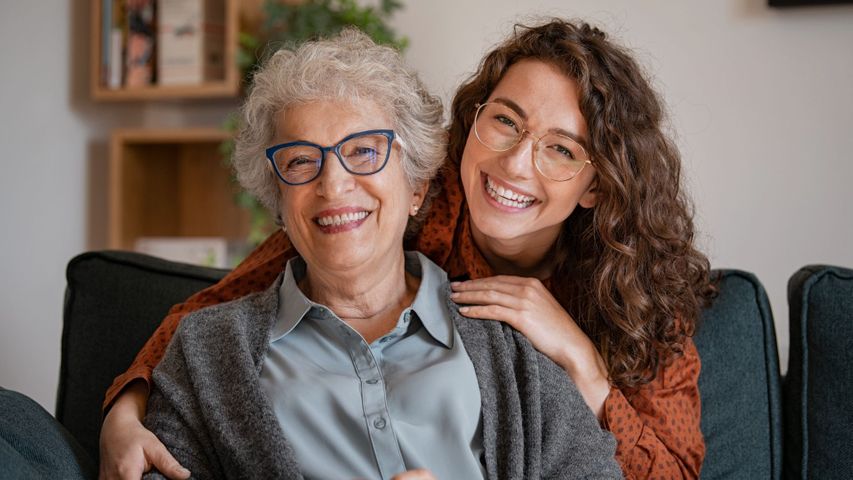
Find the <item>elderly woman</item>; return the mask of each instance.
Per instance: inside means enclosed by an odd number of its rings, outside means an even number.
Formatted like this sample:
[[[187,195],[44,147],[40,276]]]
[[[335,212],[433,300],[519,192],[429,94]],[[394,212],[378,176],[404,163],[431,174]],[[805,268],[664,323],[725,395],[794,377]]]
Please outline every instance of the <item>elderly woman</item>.
[[[279,50],[254,77],[254,86],[243,109],[243,127],[238,137],[235,163],[241,183],[277,214],[300,256],[289,261],[273,286],[260,293],[196,312],[183,321],[157,370],[145,423],[193,475],[202,478],[390,478],[414,469],[428,469],[439,478],[619,478],[614,441],[600,425],[567,375],[516,332],[498,322],[467,321],[449,299],[445,273],[423,255],[403,252],[403,235],[426,201],[429,181],[444,160],[440,101],[429,95],[393,50],[375,45],[363,34],[350,30],[331,40],[309,42],[297,50]]]

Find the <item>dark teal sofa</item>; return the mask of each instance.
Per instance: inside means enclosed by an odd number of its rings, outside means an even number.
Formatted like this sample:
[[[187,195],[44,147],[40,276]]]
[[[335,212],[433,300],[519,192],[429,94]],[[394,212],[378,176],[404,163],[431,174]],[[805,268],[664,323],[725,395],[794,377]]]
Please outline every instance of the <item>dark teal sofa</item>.
[[[803,325],[792,316],[792,345],[790,373],[785,385],[785,420],[783,429],[783,389],[780,376],[773,318],[765,291],[755,275],[737,270],[716,270],[721,294],[705,313],[695,339],[703,363],[699,381],[703,409],[702,428],[708,450],[701,478],[776,479],[785,478],[853,478],[848,462],[834,471],[810,470],[827,465],[819,452],[826,452],[819,439],[823,431],[835,432],[821,423],[825,408],[833,408],[833,419],[851,422],[850,401],[839,408],[824,391],[833,384],[824,384],[815,369],[838,370],[838,361],[851,358],[850,335],[822,348],[817,358],[815,349],[795,347],[793,329]],[[68,264],[61,366],[56,416],[65,430],[49,445],[66,458],[74,458],[80,466],[76,471],[83,477],[90,476],[98,456],[98,434],[101,420],[100,407],[104,392],[115,376],[124,371],[172,305],[220,279],[227,271],[180,264],[134,253],[106,251],[81,254]],[[798,272],[792,279],[791,304],[799,294],[818,295],[806,311],[811,320],[805,323],[815,327],[828,316],[847,315],[847,332],[853,327],[849,300],[825,312],[815,305],[831,301],[834,292],[851,292],[853,276],[849,270],[834,269],[831,274],[811,266],[808,274]],[[853,426],[831,441],[851,447]],[[32,461],[44,471],[57,459],[39,457]],[[4,440],[14,451],[0,422],[0,459],[4,458]],[[12,474],[0,467],[0,478],[32,478]],[[800,364],[803,350],[810,352],[805,370]],[[853,399],[853,382],[847,382],[847,398]],[[9,392],[14,401],[26,402],[22,396]],[[823,342],[813,331],[807,339]],[[830,354],[843,347],[848,349],[841,355]],[[849,381],[850,368],[841,373]],[[816,275],[824,280],[808,280]]]

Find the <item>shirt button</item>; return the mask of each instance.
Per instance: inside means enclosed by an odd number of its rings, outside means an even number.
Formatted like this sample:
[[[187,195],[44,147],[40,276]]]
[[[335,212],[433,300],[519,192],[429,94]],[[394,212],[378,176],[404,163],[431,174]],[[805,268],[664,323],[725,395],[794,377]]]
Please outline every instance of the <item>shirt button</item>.
[[[378,383],[378,379],[374,378],[366,380],[366,383],[373,385]]]
[[[384,429],[386,425],[386,422],[384,418],[380,417],[381,418],[377,418],[374,422],[374,426],[378,429]]]

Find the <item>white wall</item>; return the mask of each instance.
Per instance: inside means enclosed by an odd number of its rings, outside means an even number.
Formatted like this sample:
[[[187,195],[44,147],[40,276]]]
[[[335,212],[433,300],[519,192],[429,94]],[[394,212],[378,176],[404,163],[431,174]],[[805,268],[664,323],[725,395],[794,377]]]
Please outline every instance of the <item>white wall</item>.
[[[447,100],[487,48],[502,38],[520,14],[534,13],[591,18],[633,48],[653,73],[671,108],[672,117],[686,161],[686,176],[697,205],[702,242],[716,267],[735,267],[755,272],[768,288],[777,322],[781,352],[787,352],[786,279],[798,266],[820,261],[853,267],[853,224],[849,210],[853,200],[849,185],[853,179],[853,90],[853,8],[846,6],[777,11],[766,8],[764,0],[689,1],[561,0],[519,2],[508,0],[408,0],[407,9],[394,23],[411,38],[410,61],[422,71],[427,82]],[[24,392],[52,411],[57,381],[65,264],[75,253],[104,246],[106,140],[110,128],[118,126],[217,125],[232,107],[233,103],[95,104],[88,99],[88,0],[50,1],[5,0],[0,6],[0,141],[3,151],[0,196],[0,225],[4,225],[0,256],[0,385]]]
[[[92,103],[89,98],[89,0],[51,1],[5,0],[0,4],[0,143],[3,155],[0,161],[0,224],[3,232],[0,250],[0,386],[24,392],[53,412],[59,368],[65,266],[70,258],[84,250],[105,248],[107,139],[111,128],[140,126],[219,125],[237,103],[220,101],[204,105],[192,102],[153,105]]]

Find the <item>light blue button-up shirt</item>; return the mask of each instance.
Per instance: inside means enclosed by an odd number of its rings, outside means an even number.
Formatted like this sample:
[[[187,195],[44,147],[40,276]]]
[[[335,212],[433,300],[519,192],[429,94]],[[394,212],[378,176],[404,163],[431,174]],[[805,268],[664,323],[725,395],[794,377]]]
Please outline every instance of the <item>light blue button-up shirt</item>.
[[[408,469],[429,468],[439,479],[464,479],[483,478],[480,394],[474,369],[449,315],[444,296],[445,272],[420,253],[406,253],[406,271],[422,279],[413,304],[402,312],[394,329],[369,345],[358,333],[326,307],[311,301],[300,290],[297,283],[305,274],[305,262],[298,257],[288,262],[279,294],[279,309],[261,374],[261,383],[306,478],[389,478]]]

